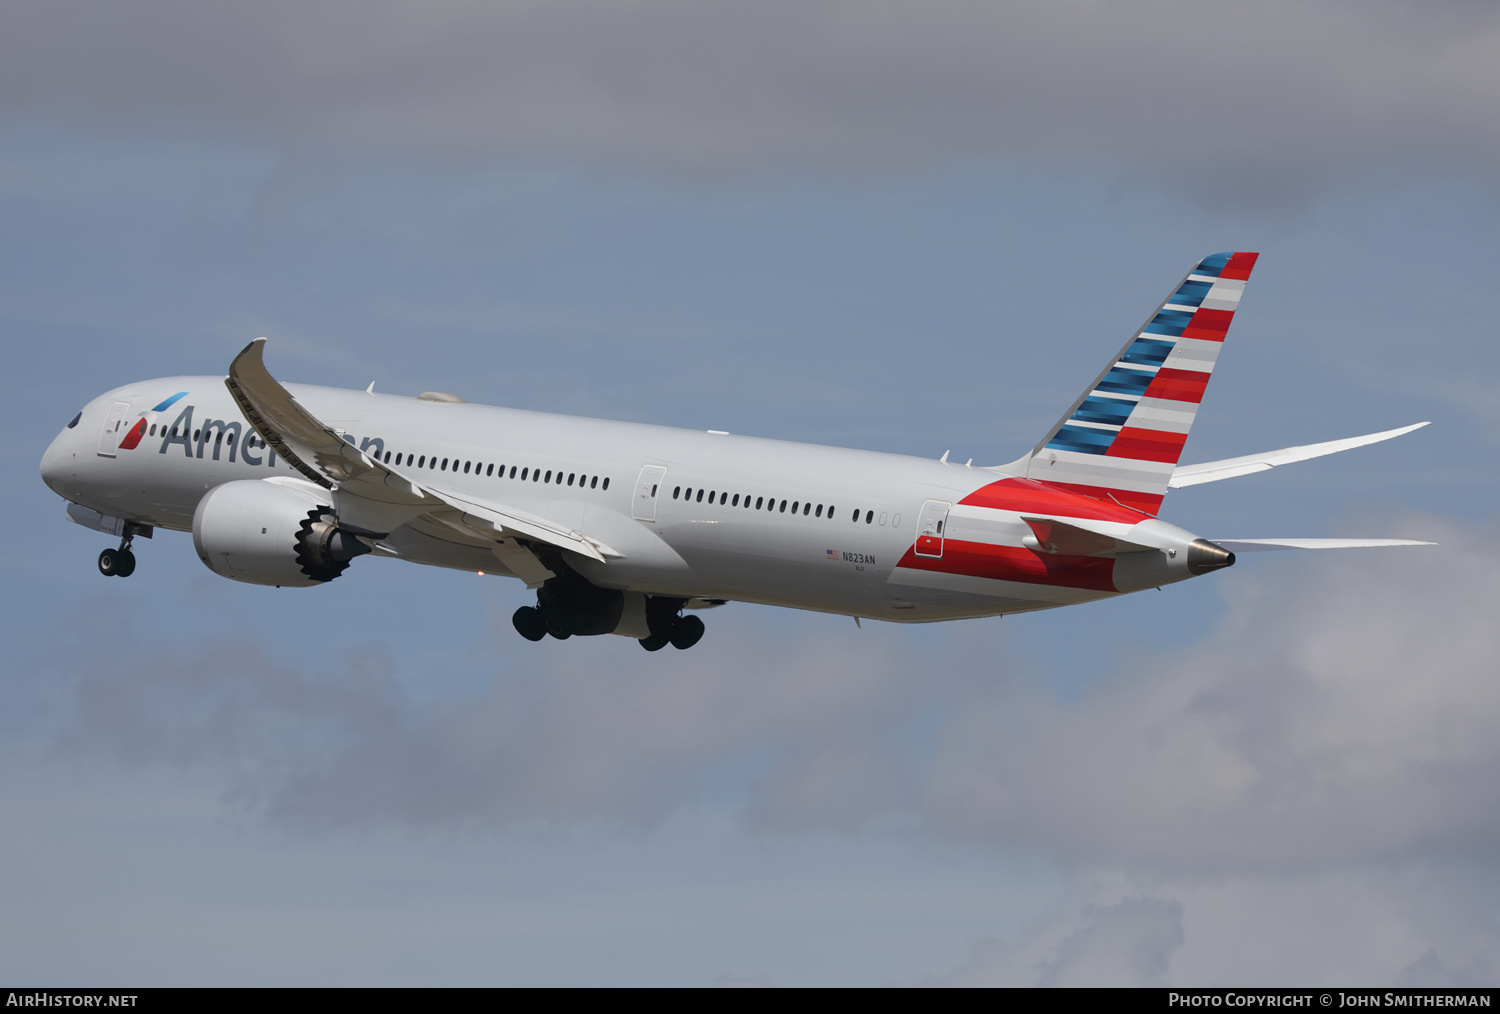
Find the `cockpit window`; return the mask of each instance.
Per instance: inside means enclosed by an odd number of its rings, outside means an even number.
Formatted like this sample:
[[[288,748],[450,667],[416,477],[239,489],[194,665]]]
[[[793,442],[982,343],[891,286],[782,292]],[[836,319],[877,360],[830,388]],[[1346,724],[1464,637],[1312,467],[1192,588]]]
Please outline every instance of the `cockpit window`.
[[[81,419],[82,412],[80,410],[67,425],[67,428],[71,429],[77,426]]]

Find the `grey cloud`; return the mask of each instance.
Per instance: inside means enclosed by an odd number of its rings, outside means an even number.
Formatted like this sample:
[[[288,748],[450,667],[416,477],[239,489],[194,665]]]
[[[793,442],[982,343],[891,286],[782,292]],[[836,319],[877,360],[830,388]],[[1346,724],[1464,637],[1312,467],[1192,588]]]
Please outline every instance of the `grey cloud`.
[[[229,765],[234,797],[288,826],[467,826],[598,819],[648,825],[724,786],[732,786],[753,826],[784,831],[918,825],[943,837],[1034,847],[1075,864],[1227,874],[1492,849],[1500,835],[1500,749],[1491,732],[1500,721],[1500,687],[1492,677],[1500,636],[1491,619],[1500,594],[1500,540],[1493,531],[1417,518],[1409,526],[1444,543],[1432,549],[1330,553],[1289,579],[1264,557],[1217,579],[1233,603],[1226,624],[1190,651],[1112,675],[1076,704],[1058,703],[1017,678],[990,625],[959,625],[941,645],[922,651],[898,628],[871,629],[858,638],[775,640],[729,617],[716,621],[715,637],[689,655],[658,659],[613,638],[566,645],[567,652],[517,652],[507,637],[482,694],[419,705],[405,696],[388,660],[375,648],[354,653],[340,672],[322,676],[268,660],[253,642],[213,642],[143,654],[135,665],[78,662],[76,742],[141,760]],[[100,653],[121,658],[119,639],[107,634]]]
[[[1158,0],[1127,5],[1088,0],[1052,4],[941,2],[690,3],[679,0],[485,3],[445,0],[420,5],[342,0],[226,6],[154,0],[125,3],[52,1],[9,4],[0,44],[0,100],[13,118],[61,118],[128,129],[150,126],[252,134],[273,143],[339,150],[367,145],[443,155],[597,160],[690,173],[756,170],[780,166],[887,170],[972,159],[1124,172],[1244,200],[1271,200],[1367,170],[1467,171],[1492,180],[1500,147],[1500,127],[1490,113],[1500,92],[1500,15],[1489,5],[1284,1],[1245,6]]]
[[[650,656],[619,638],[564,646],[567,653],[542,654],[517,645],[508,630],[486,693],[419,706],[403,692],[384,653],[371,647],[351,653],[343,670],[328,675],[273,661],[253,639],[212,639],[174,649],[142,650],[117,629],[99,633],[83,656],[63,661],[74,682],[75,719],[59,741],[66,751],[100,751],[135,762],[222,767],[229,799],[288,827],[319,828],[400,825],[424,827],[502,826],[541,821],[607,821],[646,826],[695,801],[715,779],[741,783],[749,771],[791,769],[786,810],[812,801],[820,819],[855,827],[891,810],[890,785],[901,784],[902,753],[882,751],[886,736],[919,710],[928,688],[909,680],[899,654],[873,637],[849,643],[766,644],[764,636],[725,625],[692,656]]]
[[[1181,658],[1123,675],[1074,708],[1040,701],[1030,705],[1021,734],[996,738],[989,731],[1007,718],[999,701],[970,709],[949,727],[931,776],[931,817],[952,832],[1026,840],[1086,862],[1215,871],[1417,855],[1431,849],[1490,849],[1500,837],[1500,747],[1489,732],[1500,719],[1500,685],[1493,679],[1500,635],[1492,619],[1500,597],[1500,542],[1494,533],[1420,518],[1410,526],[1444,543],[1431,549],[1326,557],[1298,573],[1293,587],[1240,573],[1224,584],[1233,604],[1226,627]]]
[[[962,966],[932,984],[950,986],[1157,987],[1168,985],[1167,972],[1171,959],[1184,943],[1181,903],[1153,898],[1132,897],[1107,905],[1087,904],[1063,916],[1053,924],[1038,930],[1030,939],[1010,946],[991,940],[978,945]]]
[[[1177,876],[1149,877],[1097,869],[1076,872],[1074,896],[1017,940],[981,940],[955,968],[928,981],[930,985],[989,986],[1086,985],[1203,987],[1244,985],[1312,986],[1341,981],[1382,988],[1401,986],[1472,987],[1491,982],[1500,970],[1500,937],[1494,931],[1492,875],[1488,869],[1457,863],[1399,865],[1355,863],[1311,874],[1253,873],[1203,879]]]

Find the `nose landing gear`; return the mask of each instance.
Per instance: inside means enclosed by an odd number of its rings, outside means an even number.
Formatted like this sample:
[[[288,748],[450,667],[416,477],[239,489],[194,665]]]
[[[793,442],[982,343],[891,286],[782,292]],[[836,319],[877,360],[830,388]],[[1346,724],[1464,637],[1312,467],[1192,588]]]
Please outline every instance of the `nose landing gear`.
[[[134,571],[137,564],[134,555],[128,547],[128,540],[127,545],[123,545],[118,549],[106,549],[101,552],[98,559],[98,567],[101,574],[105,576],[129,577]]]
[[[136,560],[131,548],[135,533],[128,528],[118,548],[102,550],[98,558],[98,569],[103,576],[129,577],[136,569]]]

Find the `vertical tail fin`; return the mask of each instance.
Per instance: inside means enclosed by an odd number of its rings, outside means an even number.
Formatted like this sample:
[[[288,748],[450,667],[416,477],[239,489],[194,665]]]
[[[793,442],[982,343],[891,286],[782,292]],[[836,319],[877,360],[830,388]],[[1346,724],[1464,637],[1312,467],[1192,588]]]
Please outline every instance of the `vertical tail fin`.
[[[1194,268],[1031,453],[1025,475],[1156,515],[1209,379],[1220,348],[1258,254],[1249,251],[1209,255]]]

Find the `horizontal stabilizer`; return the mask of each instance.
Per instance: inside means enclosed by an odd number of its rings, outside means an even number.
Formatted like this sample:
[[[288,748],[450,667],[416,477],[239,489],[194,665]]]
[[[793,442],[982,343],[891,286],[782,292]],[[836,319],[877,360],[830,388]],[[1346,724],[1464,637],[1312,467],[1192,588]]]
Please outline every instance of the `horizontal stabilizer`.
[[[1235,477],[1267,470],[1279,465],[1305,460],[1391,439],[1429,425],[1429,421],[1367,435],[1293,447],[1204,463],[1176,467],[1168,484],[1173,489]]]
[[[1258,552],[1282,550],[1308,550],[1357,548],[1371,548],[1405,546],[1429,546],[1437,543],[1423,541],[1396,539],[1349,539],[1293,538],[1289,539],[1212,539],[1214,543],[1234,553]]]
[[[1090,524],[1072,520],[1066,522],[1051,518],[1023,516],[1022,520],[1031,528],[1034,538],[1023,539],[1023,546],[1037,552],[1073,556],[1113,556],[1125,553],[1148,551],[1154,548],[1120,538],[1111,533],[1109,523]],[[1118,528],[1129,527],[1124,525],[1114,525]]]

